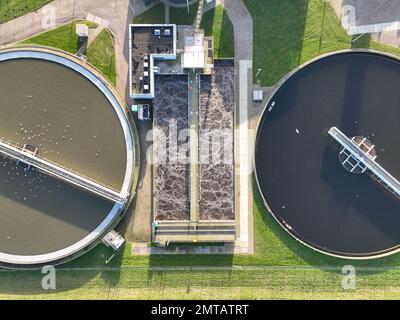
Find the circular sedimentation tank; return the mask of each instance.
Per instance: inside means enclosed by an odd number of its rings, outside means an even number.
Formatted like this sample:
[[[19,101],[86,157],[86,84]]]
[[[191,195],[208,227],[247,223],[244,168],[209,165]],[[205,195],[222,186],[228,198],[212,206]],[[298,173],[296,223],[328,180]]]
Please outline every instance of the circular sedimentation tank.
[[[112,87],[94,68],[67,54],[46,49],[26,48],[17,48],[0,51],[0,94],[1,98],[0,139],[13,144],[32,146],[38,152],[40,157],[82,176],[122,193],[132,193],[136,150],[131,125],[127,117],[125,104]],[[60,263],[79,255],[98,243],[104,235],[121,217],[127,204],[113,202],[35,170],[26,170],[15,161],[0,155],[0,262],[6,266],[35,266],[51,263]]]
[[[254,162],[257,182],[266,207],[285,230],[302,243],[325,254],[346,258],[361,259],[380,257],[400,251],[400,199],[393,195],[367,173],[354,174],[343,167],[344,159],[337,158],[342,147],[327,133],[330,128],[337,127],[348,137],[365,137],[373,149],[374,160],[396,178],[400,179],[400,104],[400,62],[396,58],[375,52],[357,51],[345,51],[323,56],[303,65],[282,80],[266,106],[258,127]]]

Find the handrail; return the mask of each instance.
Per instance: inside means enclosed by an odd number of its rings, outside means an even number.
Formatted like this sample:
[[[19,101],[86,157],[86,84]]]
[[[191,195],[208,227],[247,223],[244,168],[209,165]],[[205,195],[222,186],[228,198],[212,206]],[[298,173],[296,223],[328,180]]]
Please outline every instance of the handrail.
[[[375,161],[356,144],[338,129],[336,127],[332,127],[328,132],[332,137],[351,153],[353,157],[354,157],[366,166],[369,170],[386,184],[399,198],[400,196],[400,182]]]
[[[101,184],[80,174],[74,172],[59,165],[39,157],[31,153],[21,149],[18,144],[0,138],[0,153],[6,156],[20,161],[34,167],[43,172],[73,185],[84,189],[92,193],[107,199],[113,201],[123,204],[128,200],[130,194],[122,194],[119,192]]]

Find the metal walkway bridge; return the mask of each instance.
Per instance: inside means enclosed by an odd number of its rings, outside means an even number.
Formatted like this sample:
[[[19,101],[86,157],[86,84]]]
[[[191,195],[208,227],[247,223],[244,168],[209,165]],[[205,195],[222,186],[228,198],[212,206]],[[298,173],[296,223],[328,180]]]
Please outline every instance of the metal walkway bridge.
[[[12,159],[17,160],[30,166],[32,166],[44,173],[57,178],[63,181],[88,191],[96,195],[118,203],[123,204],[128,200],[130,194],[121,194],[121,193],[92,180],[82,176],[49,161],[43,159],[37,156],[33,153],[20,148],[16,145],[13,145],[9,142],[0,139],[0,153]]]
[[[335,127],[333,127],[327,132],[349,152],[354,158],[365,166],[369,170],[371,175],[375,179],[396,196],[400,199],[400,182],[375,161],[373,157],[366,152],[361,149],[355,142],[350,139],[338,129]]]

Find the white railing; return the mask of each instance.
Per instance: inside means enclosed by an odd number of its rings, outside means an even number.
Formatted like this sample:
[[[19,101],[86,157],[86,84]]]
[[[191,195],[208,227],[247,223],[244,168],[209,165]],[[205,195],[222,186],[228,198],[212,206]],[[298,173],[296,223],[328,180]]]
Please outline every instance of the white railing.
[[[354,142],[350,139],[338,129],[336,127],[332,127],[328,132],[330,135],[346,149],[350,152],[352,156],[363,164],[377,177],[381,180],[380,182],[385,185],[385,187],[390,189],[390,191],[400,198],[400,182],[375,161]]]
[[[92,180],[81,175],[73,172],[58,165],[34,155],[28,151],[21,150],[16,144],[12,145],[13,143],[0,139],[0,153],[10,158],[18,160],[26,164],[34,167],[44,173],[50,175],[73,185],[79,187],[99,196],[100,196],[109,200],[123,204],[128,200],[130,194],[121,194],[121,193]]]

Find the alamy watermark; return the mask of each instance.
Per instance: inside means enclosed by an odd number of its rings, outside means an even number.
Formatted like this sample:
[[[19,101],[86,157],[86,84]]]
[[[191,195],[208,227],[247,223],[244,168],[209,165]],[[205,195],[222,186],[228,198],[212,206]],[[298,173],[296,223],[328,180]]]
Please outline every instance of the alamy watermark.
[[[44,6],[41,10],[42,18],[41,22],[41,26],[43,30],[48,30],[56,27],[56,7],[53,5],[46,5],[48,6]]]
[[[161,125],[157,126],[147,132],[146,141],[150,143],[146,151],[146,158],[148,163],[153,165],[174,164],[188,165],[193,164],[205,165],[209,164],[216,165],[239,165],[241,160],[240,157],[240,150],[242,146],[235,147],[235,139],[239,140],[245,136],[250,144],[255,134],[254,129],[248,129],[244,132],[239,129],[226,128],[220,129],[208,129],[203,128],[199,130],[184,128],[176,119],[165,119]],[[191,153],[196,151],[197,156],[193,158]],[[247,154],[251,148],[247,145],[246,150]],[[192,139],[197,139],[195,144]]]
[[[54,266],[50,265],[47,265],[42,267],[41,272],[44,275],[41,281],[41,285],[43,290],[55,290],[56,288],[56,270]]]
[[[343,289],[346,290],[355,290],[356,288],[356,270],[354,266],[350,265],[344,265],[342,269],[342,275],[343,275],[341,283]]]

